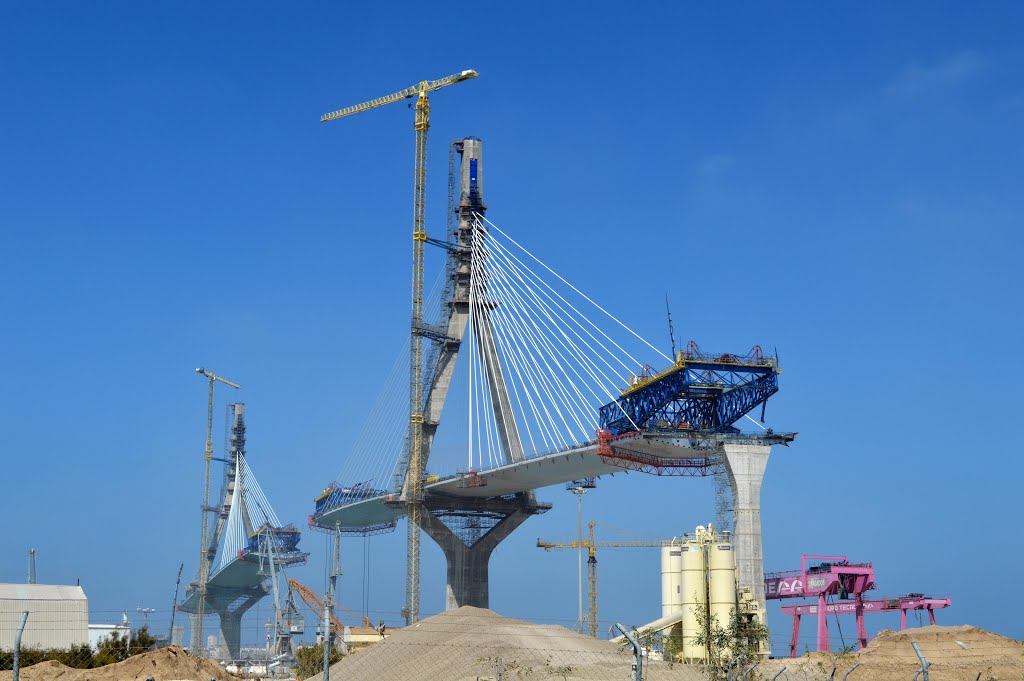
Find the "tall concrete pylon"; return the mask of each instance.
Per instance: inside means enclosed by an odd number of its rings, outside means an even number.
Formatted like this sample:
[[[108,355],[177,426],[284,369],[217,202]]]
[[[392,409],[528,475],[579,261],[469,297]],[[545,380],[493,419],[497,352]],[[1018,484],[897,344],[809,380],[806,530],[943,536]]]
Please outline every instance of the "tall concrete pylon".
[[[442,550],[447,561],[446,610],[467,605],[485,608],[489,607],[488,582],[489,558],[498,544],[529,517],[547,509],[536,502],[533,491],[515,495],[515,499],[469,499],[425,500],[426,513],[419,514],[421,528]],[[458,189],[458,224],[452,272],[453,281],[449,315],[443,338],[432,338],[442,345],[425,396],[422,460],[426,465],[470,317],[470,292],[473,263],[473,230],[480,228],[475,214],[484,215],[482,141],[475,138],[467,138],[455,144],[461,155]],[[489,316],[485,314],[473,327],[471,342],[476,343],[486,374],[504,456],[507,462],[523,461],[524,456]],[[408,498],[410,483],[408,467],[403,485],[403,500]]]
[[[722,456],[732,492],[734,525],[733,538],[739,586],[749,588],[757,601],[762,618],[766,612],[760,496],[764,476],[772,445],[756,444],[724,443]]]

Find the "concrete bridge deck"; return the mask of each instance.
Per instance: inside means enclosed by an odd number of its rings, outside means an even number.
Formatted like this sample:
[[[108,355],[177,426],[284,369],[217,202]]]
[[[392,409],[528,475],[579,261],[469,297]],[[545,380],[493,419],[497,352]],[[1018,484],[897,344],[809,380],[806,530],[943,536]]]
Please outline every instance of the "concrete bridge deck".
[[[452,497],[466,499],[490,499],[567,483],[575,480],[638,470],[641,462],[651,462],[649,466],[677,467],[686,459],[695,471],[706,474],[711,466],[720,463],[725,443],[763,445],[786,444],[794,438],[793,434],[716,434],[712,435],[669,431],[639,433],[616,439],[612,446],[615,453],[626,458],[616,459],[601,456],[597,441],[574,448],[541,455],[517,462],[477,472],[455,474],[423,485],[426,497]],[[373,494],[327,510],[310,518],[317,526],[351,531],[394,523],[406,514],[397,495]]]

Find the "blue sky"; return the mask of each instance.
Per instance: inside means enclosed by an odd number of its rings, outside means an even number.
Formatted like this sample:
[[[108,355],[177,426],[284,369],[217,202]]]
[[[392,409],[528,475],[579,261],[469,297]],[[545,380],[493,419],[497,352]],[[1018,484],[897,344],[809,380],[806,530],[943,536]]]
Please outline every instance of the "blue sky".
[[[38,547],[42,582],[83,582],[96,621],[145,605],[165,625],[178,563],[194,572],[206,393],[192,369],[203,364],[241,383],[248,410],[250,461],[281,516],[303,525],[314,495],[338,472],[407,328],[412,147],[411,112],[398,105],[321,127],[319,114],[469,67],[482,76],[433,96],[428,227],[438,232],[443,221],[447,139],[471,134],[485,139],[489,217],[647,337],[664,342],[664,293],[670,294],[677,334],[710,349],[744,351],[755,343],[778,348],[785,372],[767,413],[773,427],[801,432],[794,446],[773,454],[762,495],[767,569],[796,568],[802,553],[836,552],[875,562],[882,594],[922,591],[953,596],[943,623],[971,623],[1022,639],[1002,584],[1024,560],[1017,491],[1022,467],[1012,364],[1019,334],[1024,95],[1023,10],[1016,3],[799,3],[422,5],[311,3],[287,10],[274,3],[149,5],[0,3],[0,306],[5,377],[0,386],[0,446],[6,481],[0,512],[8,519],[0,581],[22,580],[28,547]],[[556,487],[540,494],[556,508],[517,531],[492,558],[492,608],[506,615],[571,624],[576,616],[575,555],[539,552],[535,538],[569,538],[576,523],[572,496]],[[710,482],[633,477],[606,482],[585,499],[586,514],[620,536],[669,537],[712,517]],[[602,619],[641,624],[660,614],[657,552],[608,551],[601,558]],[[370,611],[396,622],[403,598],[404,531],[371,540]],[[363,540],[345,542],[341,602],[358,609],[363,600]],[[429,545],[423,569],[425,611],[443,608],[443,563]],[[314,557],[295,577],[322,590],[324,540],[311,533],[303,541]],[[245,640],[262,642],[266,603],[246,622]],[[770,622],[781,647],[790,626],[773,607]],[[897,623],[881,614],[868,621],[872,630]]]

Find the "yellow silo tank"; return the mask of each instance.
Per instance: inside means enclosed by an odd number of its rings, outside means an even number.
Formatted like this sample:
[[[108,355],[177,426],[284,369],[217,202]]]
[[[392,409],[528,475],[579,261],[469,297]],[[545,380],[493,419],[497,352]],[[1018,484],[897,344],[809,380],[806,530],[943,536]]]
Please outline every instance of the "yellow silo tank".
[[[680,605],[682,612],[682,658],[689,660],[703,660],[706,656],[705,647],[696,643],[694,639],[700,635],[699,612],[705,611],[707,606],[707,579],[705,550],[706,538],[702,528],[698,528],[697,538],[688,540],[681,548],[682,596]]]
[[[678,612],[680,600],[680,545],[662,546],[662,618]]]
[[[709,616],[712,623],[724,629],[728,627],[733,613],[737,606],[736,567],[733,546],[730,535],[725,533],[713,536],[708,548],[709,582]]]

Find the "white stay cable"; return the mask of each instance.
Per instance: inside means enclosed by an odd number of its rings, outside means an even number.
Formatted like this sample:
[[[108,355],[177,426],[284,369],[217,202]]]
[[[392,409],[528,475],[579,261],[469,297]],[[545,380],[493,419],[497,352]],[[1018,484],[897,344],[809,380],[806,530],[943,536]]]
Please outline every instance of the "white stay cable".
[[[532,328],[525,328],[524,337],[533,344],[549,369],[549,375],[553,378],[548,382],[559,397],[559,403],[570,416],[581,431],[587,430],[580,418],[580,413],[586,413],[588,406],[586,402],[578,400],[579,392],[574,382],[567,380],[559,380],[558,375],[565,379],[570,378],[559,360],[560,356],[564,358],[550,342],[533,319],[535,315],[524,315],[511,304],[509,298],[503,296],[505,292],[501,292],[500,299],[504,301],[504,310],[513,312],[520,318],[527,317]],[[574,396],[568,392],[566,385],[578,394]],[[557,372],[550,368],[551,363],[557,368]]]
[[[615,384],[590,357],[595,355],[604,359],[585,339],[579,338],[589,352],[584,351],[565,331],[565,324],[559,324],[561,317],[556,316],[543,300],[536,296],[535,291],[527,289],[523,292],[530,298],[535,310],[533,317],[539,318],[544,326],[566,352],[570,353],[572,361],[556,346],[551,347],[566,363],[579,380],[569,382],[583,402],[584,413],[591,414],[596,405],[585,398],[577,388],[581,382],[591,394],[592,399],[600,401],[605,397],[614,398],[609,387]],[[593,389],[594,384],[600,387],[605,396],[599,396]],[[580,375],[577,365],[588,374],[589,380]],[[510,288],[517,299],[523,300],[515,291],[514,286],[510,281]],[[503,269],[500,265],[496,269],[505,277]],[[605,359],[605,364],[611,369],[609,365]],[[601,347],[607,353],[607,348]],[[502,281],[509,281],[506,277]],[[575,331],[570,327],[569,331]]]
[[[512,358],[517,368],[522,367],[522,371],[527,373],[530,385],[537,393],[537,387],[532,372],[529,372],[529,368],[526,364],[521,349],[516,346],[512,346],[514,351]],[[526,395],[531,406],[535,406],[535,401],[527,390]],[[544,435],[546,441],[549,441],[550,433],[545,429]],[[478,253],[474,260],[478,262],[482,261],[482,255]]]
[[[512,339],[521,340],[524,336],[519,328],[508,328],[519,326],[515,323],[510,323],[508,317],[508,304],[497,302],[491,313],[491,318],[502,357],[511,370],[505,382],[512,385],[524,426],[535,451],[537,446],[533,440],[529,416],[519,397],[520,388],[516,383],[522,383],[523,392],[530,407],[529,413],[541,428],[541,435],[545,441],[550,441],[549,447],[555,446],[550,436],[554,427],[540,418],[542,409],[550,422],[551,416],[543,402],[542,393],[536,381],[545,379],[542,373],[531,367],[527,359],[528,350],[524,349],[523,344]],[[512,371],[518,380],[513,380]]]
[[[523,321],[521,315],[516,315],[516,324],[526,340],[533,348],[533,352],[529,352],[529,357],[535,369],[535,373],[537,377],[549,404],[562,423],[562,427],[567,431],[572,431],[566,420],[561,407],[565,404],[562,400],[556,399],[553,394],[565,389],[550,379],[557,374],[548,363],[547,353],[542,352],[538,343],[535,323],[529,322],[535,327],[532,332]],[[544,365],[545,370],[540,370],[537,361],[538,356]],[[558,439],[562,441],[563,446],[568,445],[560,434]],[[512,307],[506,299],[506,306]],[[562,429],[555,428],[556,432]]]
[[[526,274],[530,275],[530,280],[542,284],[549,289],[554,290],[505,249],[489,233],[483,232],[489,238],[491,258],[503,262],[516,281],[511,281],[506,274],[506,279],[521,290],[525,291],[543,313],[541,317],[546,317],[553,322],[557,319],[568,319],[585,332],[600,348],[600,353],[570,325],[555,326],[564,340],[559,342],[565,347],[567,341],[571,346],[570,351],[576,356],[584,369],[601,389],[607,399],[618,404],[617,385],[621,379],[609,377],[590,357],[597,356],[608,369],[615,373],[614,369],[605,357],[610,357],[626,370],[631,371],[625,362],[613,353],[570,313],[543,289],[528,285],[521,275]],[[636,363],[636,360],[605,334],[591,321],[585,317],[560,295],[555,291],[556,296],[612,343],[618,349]],[[586,353],[577,347],[575,342],[565,334],[565,327],[587,348]],[[537,295],[537,290],[550,301],[561,313],[555,311],[542,299]],[[632,424],[632,419],[623,411]],[[600,374],[600,380],[594,373]],[[520,266],[513,263],[513,258]]]
[[[532,374],[535,379],[534,386],[539,388],[538,395],[545,401],[545,411],[551,420],[553,432],[560,433],[563,429],[570,429],[562,412],[565,403],[554,396],[560,387],[552,378],[555,374],[548,363],[545,354],[541,351],[534,333],[522,323],[521,319],[514,317],[513,323],[520,335],[533,349],[532,351],[528,348],[523,351],[532,366]],[[557,427],[556,415],[562,423],[562,428]],[[562,441],[562,447],[566,444],[562,436],[558,434],[558,439]],[[556,412],[553,417],[548,410],[548,406]],[[541,368],[538,358],[544,363],[544,368]]]
[[[554,363],[563,371],[565,378],[572,379],[564,369],[570,370],[577,380],[569,380],[568,384],[576,394],[569,396],[577,407],[582,418],[589,425],[585,428],[581,425],[581,431],[592,430],[594,413],[602,399],[593,388],[596,384],[606,396],[612,396],[608,385],[612,382],[576,343],[565,333],[564,326],[532,289],[523,288],[523,294],[527,296],[525,300],[518,292],[514,281],[505,272],[504,267],[495,262],[496,282],[507,285],[508,291],[516,304],[532,319],[539,319],[544,328],[557,341],[557,345],[553,345],[544,334],[539,335],[544,345],[553,358]],[[580,389],[580,383],[589,392],[592,399],[588,399]],[[596,354],[595,349],[584,342],[591,354]],[[506,307],[518,307],[510,302],[506,296]],[[595,374],[595,370],[601,374],[601,379]],[[586,373],[586,377],[580,374],[581,369]]]
[[[525,253],[532,259],[539,264],[578,294],[639,340],[670,362],[675,361],[666,355],[655,347],[609,312],[599,305],[562,277],[524,247],[502,230],[498,226],[488,219],[480,214],[474,213],[477,218],[485,222]]]
[[[626,363],[623,359],[613,352],[591,333],[587,326],[580,323],[576,316],[580,317],[590,326],[596,328],[595,324],[566,302],[571,311],[567,310],[542,287],[530,285],[538,282],[547,285],[528,269],[523,269],[515,264],[514,257],[492,238],[493,250],[501,261],[506,263],[508,270],[513,273],[521,288],[528,290],[536,300],[538,305],[556,317],[573,322],[566,325],[569,331],[586,346],[588,351],[600,358],[610,371],[616,375],[616,381],[621,380],[615,368],[611,365],[606,357],[610,357],[628,374],[635,373],[640,364],[619,346],[612,342],[632,363],[632,366]],[[601,354],[580,334],[576,326],[600,348]],[[544,296],[551,304],[545,302],[537,293]],[[551,306],[557,307],[557,312]],[[610,380],[605,374],[606,380]]]

